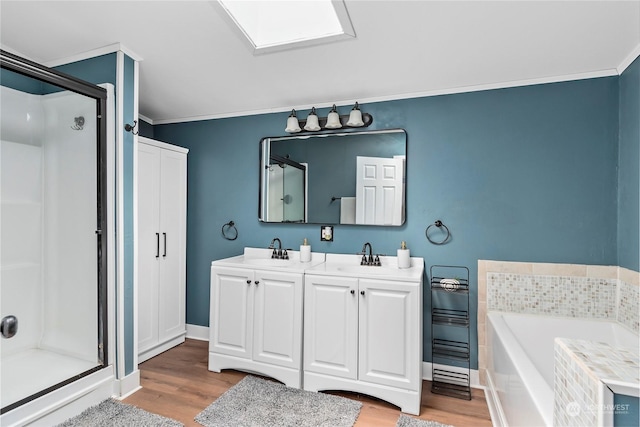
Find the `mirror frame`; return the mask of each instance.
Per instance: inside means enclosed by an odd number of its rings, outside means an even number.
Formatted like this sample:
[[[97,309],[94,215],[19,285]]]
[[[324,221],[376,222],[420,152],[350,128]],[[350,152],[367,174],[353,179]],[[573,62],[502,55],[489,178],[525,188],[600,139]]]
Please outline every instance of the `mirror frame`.
[[[406,172],[407,134],[406,130],[399,128],[358,131],[347,131],[343,130],[330,132],[314,133],[304,133],[281,136],[265,137],[260,140],[259,177],[259,189],[258,220],[263,223],[280,224],[311,224],[332,225],[385,226],[395,227],[402,226],[406,220]],[[325,138],[353,137],[359,135],[374,135],[378,134],[402,134],[404,138],[404,152],[397,155],[403,158],[402,192],[401,197],[402,202],[400,223],[390,224],[343,223],[333,220],[328,221],[308,220],[307,199],[303,208],[305,221],[267,221],[266,208],[268,204],[266,187],[268,181],[265,170],[272,164],[275,156],[277,161],[287,165],[300,164],[280,155],[272,155],[271,143],[281,141],[298,141],[302,143],[306,140],[316,140],[321,141]],[[330,198],[330,203],[340,199],[341,195],[337,194]],[[307,181],[303,178],[304,191],[307,192]]]

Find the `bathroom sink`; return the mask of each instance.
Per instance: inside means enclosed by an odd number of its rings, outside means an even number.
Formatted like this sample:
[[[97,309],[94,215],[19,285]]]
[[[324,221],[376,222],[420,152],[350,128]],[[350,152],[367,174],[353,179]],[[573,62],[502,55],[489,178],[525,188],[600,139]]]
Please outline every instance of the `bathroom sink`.
[[[422,279],[424,261],[420,258],[411,258],[411,268],[397,268],[397,258],[392,256],[379,255],[382,266],[376,266],[360,265],[362,254],[326,254],[325,262],[306,270],[307,274],[321,275],[341,277],[347,277],[390,280],[397,281],[414,281]]]
[[[296,264],[293,260],[289,259],[285,260],[286,259],[256,258],[245,258],[243,261],[244,264],[259,266],[287,267]]]

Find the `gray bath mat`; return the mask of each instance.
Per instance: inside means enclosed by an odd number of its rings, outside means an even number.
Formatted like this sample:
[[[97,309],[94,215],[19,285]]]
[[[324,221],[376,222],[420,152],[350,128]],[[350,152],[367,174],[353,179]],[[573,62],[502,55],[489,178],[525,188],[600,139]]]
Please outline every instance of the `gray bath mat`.
[[[397,422],[396,427],[452,427],[452,426],[439,423],[435,421],[423,420],[405,415],[401,414]]]
[[[181,427],[184,425],[177,421],[155,414],[146,411],[131,405],[126,404],[114,399],[107,399],[99,404],[89,408],[78,415],[62,423],[57,427],[137,427],[141,426],[166,427]]]
[[[362,406],[360,402],[337,396],[291,388],[279,383],[258,378],[249,375],[227,391],[203,411],[195,417],[195,421],[206,427],[313,427],[321,426],[328,427],[351,427],[355,422]]]

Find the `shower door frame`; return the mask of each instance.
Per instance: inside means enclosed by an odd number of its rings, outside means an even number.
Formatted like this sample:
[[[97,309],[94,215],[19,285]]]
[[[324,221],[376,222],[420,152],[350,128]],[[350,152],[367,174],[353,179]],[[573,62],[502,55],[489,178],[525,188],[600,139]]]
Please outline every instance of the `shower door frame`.
[[[98,360],[100,365],[76,375],[68,379],[4,407],[0,408],[0,414],[4,414],[22,405],[109,366],[108,353],[108,329],[107,248],[107,100],[107,91],[98,86],[10,53],[0,49],[0,68],[9,70],[93,99],[96,101],[96,110],[97,130],[96,134],[97,154],[96,162],[97,170],[96,182],[97,186],[97,199],[96,203],[97,213],[96,233],[97,243],[98,329]]]

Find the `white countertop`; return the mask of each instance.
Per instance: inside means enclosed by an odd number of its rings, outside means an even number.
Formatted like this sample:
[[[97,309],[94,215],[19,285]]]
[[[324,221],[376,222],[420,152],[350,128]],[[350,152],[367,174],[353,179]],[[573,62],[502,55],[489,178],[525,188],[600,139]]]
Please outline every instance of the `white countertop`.
[[[349,277],[359,277],[377,279],[391,279],[399,281],[421,281],[424,270],[424,262],[423,258],[417,257],[411,257],[411,267],[402,269],[397,267],[397,257],[391,256],[380,256],[381,266],[364,266],[360,265],[362,255],[356,254],[326,254],[326,261],[306,270],[305,273],[310,274]]]
[[[216,260],[211,263],[212,266],[219,266],[249,268],[273,271],[303,273],[308,269],[325,261],[325,253],[311,252],[311,261],[307,262],[300,262],[300,251],[288,250],[289,260],[271,259],[272,249],[262,248],[254,248],[246,247],[242,255]]]
[[[358,277],[376,279],[390,279],[400,281],[421,281],[424,271],[424,258],[416,257],[410,257],[411,264],[410,268],[397,268],[397,257],[391,256],[380,256],[381,266],[366,266],[360,265],[362,255],[356,254],[328,254],[312,252],[310,262],[300,262],[300,251],[288,250],[289,260],[271,259],[272,250],[264,248],[245,248],[242,255],[213,261],[211,266],[220,266],[259,269],[263,270],[347,277]]]

